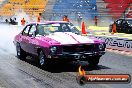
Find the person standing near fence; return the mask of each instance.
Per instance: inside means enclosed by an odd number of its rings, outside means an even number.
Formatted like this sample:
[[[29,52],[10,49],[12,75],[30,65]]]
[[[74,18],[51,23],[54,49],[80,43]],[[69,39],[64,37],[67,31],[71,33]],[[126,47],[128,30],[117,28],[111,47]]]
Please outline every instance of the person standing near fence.
[[[98,19],[96,15],[94,18],[95,27],[96,26],[98,25]]]
[[[64,15],[63,20],[64,21],[69,22],[69,20],[68,16]]]
[[[23,25],[24,26],[26,22],[27,21],[23,18],[21,21],[21,25]]]
[[[40,22],[41,20],[41,14],[40,12],[37,18],[37,22]]]

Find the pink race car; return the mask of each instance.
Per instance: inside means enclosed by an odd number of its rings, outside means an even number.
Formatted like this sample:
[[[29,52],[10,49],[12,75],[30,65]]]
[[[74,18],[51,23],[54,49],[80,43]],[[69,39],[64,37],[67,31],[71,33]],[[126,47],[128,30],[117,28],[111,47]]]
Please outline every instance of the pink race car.
[[[59,61],[74,61],[78,60],[83,61],[88,61],[90,65],[97,65],[99,62],[100,57],[105,54],[105,48],[106,46],[104,42],[96,39],[91,38],[87,36],[81,36],[80,32],[77,29],[72,23],[61,21],[46,21],[48,22],[40,23],[33,23],[26,25],[22,32],[15,36],[14,43],[16,45],[17,57],[21,59],[25,59],[26,56],[30,54],[30,55],[37,56],[37,60],[39,65],[42,67],[46,67],[48,63],[52,60]]]

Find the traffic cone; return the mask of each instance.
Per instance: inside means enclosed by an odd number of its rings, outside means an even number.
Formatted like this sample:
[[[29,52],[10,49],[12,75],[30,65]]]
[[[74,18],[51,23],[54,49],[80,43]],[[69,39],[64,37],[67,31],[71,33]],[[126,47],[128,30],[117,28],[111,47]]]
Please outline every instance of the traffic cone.
[[[82,35],[83,35],[87,34],[85,24],[86,23],[82,22]]]

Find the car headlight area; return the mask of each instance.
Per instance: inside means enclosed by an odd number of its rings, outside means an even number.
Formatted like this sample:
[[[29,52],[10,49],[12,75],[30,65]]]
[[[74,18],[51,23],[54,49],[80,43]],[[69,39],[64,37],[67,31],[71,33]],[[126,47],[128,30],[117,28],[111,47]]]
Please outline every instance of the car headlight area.
[[[58,48],[54,46],[50,48],[50,50],[52,54],[56,53],[57,49]]]
[[[101,43],[100,45],[99,43],[99,50],[103,50],[105,47],[105,45]]]

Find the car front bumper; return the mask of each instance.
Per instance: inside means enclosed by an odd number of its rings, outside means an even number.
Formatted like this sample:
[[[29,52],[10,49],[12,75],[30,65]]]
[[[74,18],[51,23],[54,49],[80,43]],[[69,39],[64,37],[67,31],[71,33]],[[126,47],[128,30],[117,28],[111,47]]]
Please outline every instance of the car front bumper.
[[[65,53],[52,55],[48,55],[48,58],[51,58],[55,60],[60,60],[73,61],[79,60],[82,61],[88,60],[90,57],[97,57],[95,56],[100,57],[105,54],[105,51],[100,51],[98,52],[87,52],[83,53],[85,52],[73,53]]]

